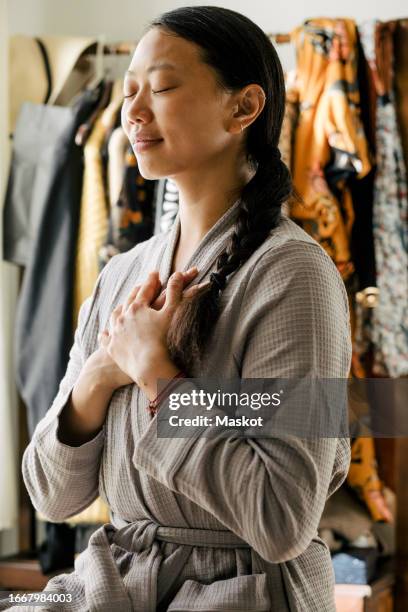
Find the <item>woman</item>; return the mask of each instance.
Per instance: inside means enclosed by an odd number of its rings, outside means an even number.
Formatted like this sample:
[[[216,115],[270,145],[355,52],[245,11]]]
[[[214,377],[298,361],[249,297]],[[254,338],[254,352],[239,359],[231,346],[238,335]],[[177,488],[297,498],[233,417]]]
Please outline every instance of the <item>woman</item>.
[[[172,380],[175,376],[232,378],[321,377],[344,378],[349,374],[350,352],[347,300],[338,272],[318,244],[279,211],[292,192],[290,175],[277,149],[285,102],[283,73],[275,49],[260,28],[237,12],[214,7],[198,7],[173,10],[154,21],[138,45],[125,78],[122,124],[134,149],[141,174],[147,178],[172,177],[180,192],[180,212],[173,229],[113,258],[101,274],[91,298],[84,302],[68,369],[51,409],[38,427],[23,459],[24,478],[35,507],[51,521],[62,521],[85,508],[99,493],[107,500],[113,520],[92,535],[88,548],[77,560],[74,573],[53,578],[46,589],[71,594],[77,610],[320,610],[334,610],[333,579],[329,552],[316,533],[326,499],[346,477],[349,460],[348,440],[332,438],[304,439],[289,437],[242,439],[232,431],[211,437],[159,438],[148,408],[151,401],[160,412],[160,402],[155,402],[158,379]]]

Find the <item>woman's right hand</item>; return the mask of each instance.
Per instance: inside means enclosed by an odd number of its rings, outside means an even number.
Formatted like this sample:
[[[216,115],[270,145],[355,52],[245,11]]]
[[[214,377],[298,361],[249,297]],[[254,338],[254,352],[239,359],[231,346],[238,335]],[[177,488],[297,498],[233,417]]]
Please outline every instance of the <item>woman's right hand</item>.
[[[105,330],[98,335],[99,348],[89,356],[83,367],[84,373],[88,379],[92,380],[98,388],[102,388],[113,393],[118,388],[134,383],[132,379],[120,369],[101,343],[101,339],[103,335],[108,335],[108,331]],[[198,272],[197,268],[193,268],[183,273],[183,278],[184,286],[188,285],[195,277]],[[165,299],[165,289],[158,296],[152,306],[154,308],[158,310],[162,307]],[[191,297],[197,289],[198,285],[196,285],[184,291],[184,297]],[[139,287],[136,287],[133,292],[138,291]]]
[[[59,422],[58,436],[61,442],[73,446],[78,446],[92,439],[102,428],[113,392],[119,388],[135,382],[120,369],[102,345],[100,339],[103,334],[109,334],[105,329],[99,336],[100,346],[89,356],[81,370],[80,374],[70,397],[60,415]],[[197,270],[193,269],[184,273],[184,285],[188,284],[197,274]],[[158,296],[154,305],[158,310],[163,306],[164,292]],[[185,295],[194,295],[195,286],[185,291]]]
[[[130,384],[134,382],[131,378],[122,371],[111,358],[103,346],[101,345],[87,359],[82,369],[81,374],[91,381],[95,388],[103,389],[112,393],[118,388]]]

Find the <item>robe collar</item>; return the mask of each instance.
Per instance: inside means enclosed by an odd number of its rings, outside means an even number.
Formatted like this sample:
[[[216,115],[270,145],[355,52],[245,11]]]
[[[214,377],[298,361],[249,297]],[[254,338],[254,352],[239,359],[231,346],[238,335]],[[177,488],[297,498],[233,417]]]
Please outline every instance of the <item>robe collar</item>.
[[[191,284],[199,283],[215,262],[218,257],[225,248],[235,228],[235,222],[239,214],[240,202],[239,198],[227,210],[210,229],[201,240],[196,249],[182,270],[185,271],[194,266],[198,267],[198,273]],[[178,212],[174,222],[169,232],[168,237],[159,269],[160,278],[164,287],[167,283],[169,277],[175,251],[180,232],[180,218]]]

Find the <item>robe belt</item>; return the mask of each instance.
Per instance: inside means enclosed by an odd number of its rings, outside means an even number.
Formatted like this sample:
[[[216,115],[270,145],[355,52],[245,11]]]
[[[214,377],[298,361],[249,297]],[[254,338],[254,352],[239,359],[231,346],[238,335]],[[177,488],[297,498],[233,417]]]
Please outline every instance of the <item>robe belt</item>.
[[[171,590],[176,579],[180,576],[192,553],[192,547],[212,547],[238,549],[249,549],[252,561],[252,572],[257,573],[264,571],[259,563],[259,557],[249,545],[229,530],[220,530],[163,526],[149,519],[142,519],[130,522],[113,515],[112,522],[104,525],[91,535],[87,549],[76,559],[75,568],[81,577],[86,595],[87,608],[92,612],[155,612]],[[180,545],[167,558],[160,547],[160,541],[168,542]],[[238,556],[245,552],[236,550]]]
[[[136,546],[136,550],[140,550],[140,544],[145,548],[151,546],[155,540],[189,546],[193,546],[219,548],[243,548],[250,549],[250,545],[229,530],[221,530],[183,527],[163,526],[156,523],[148,519],[143,519],[132,522],[127,521],[119,517],[115,516],[113,522],[118,529],[113,538],[114,543],[120,544],[120,540],[124,540],[129,544],[129,537],[130,533],[135,534],[137,543],[133,537],[131,538]]]

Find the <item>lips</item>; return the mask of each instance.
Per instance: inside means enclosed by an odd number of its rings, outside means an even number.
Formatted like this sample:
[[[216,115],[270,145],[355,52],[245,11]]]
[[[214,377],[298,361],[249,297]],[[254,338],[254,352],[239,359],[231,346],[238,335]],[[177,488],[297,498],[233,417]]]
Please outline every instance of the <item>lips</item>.
[[[139,134],[134,134],[132,138],[131,139],[133,144],[134,144],[138,142],[154,142],[163,140],[162,138],[156,135],[147,133],[137,133]]]
[[[158,138],[137,138],[135,142],[155,142],[163,140],[164,139]]]
[[[132,145],[135,152],[142,152],[158,145],[162,143],[164,139],[155,139],[141,138],[137,138],[136,140],[132,142]]]

